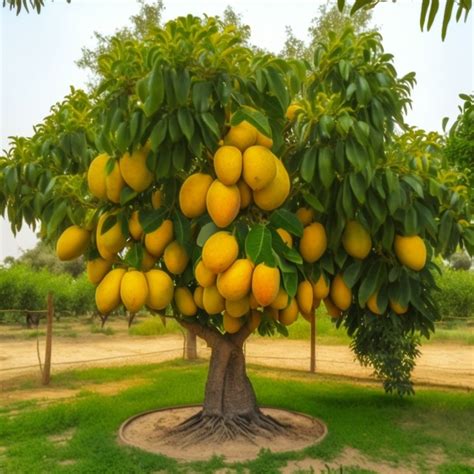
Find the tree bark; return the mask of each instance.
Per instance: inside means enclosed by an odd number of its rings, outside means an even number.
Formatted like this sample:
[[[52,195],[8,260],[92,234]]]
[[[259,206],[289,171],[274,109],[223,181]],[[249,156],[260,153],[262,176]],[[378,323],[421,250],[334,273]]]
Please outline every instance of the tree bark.
[[[197,341],[196,334],[191,331],[188,328],[185,333],[185,359],[188,360],[193,360],[197,359]]]
[[[246,372],[245,358],[242,345],[251,332],[245,325],[238,333],[232,335],[228,334],[223,335],[214,329],[201,326],[195,323],[190,323],[180,320],[180,324],[186,329],[198,335],[205,340],[211,349],[211,355],[202,411],[169,431],[169,441],[174,443],[178,440],[184,446],[195,444],[201,442],[222,442],[242,437],[252,440],[258,435],[272,437],[278,433],[287,433],[289,427],[282,424],[261,412],[258,406],[255,393]]]

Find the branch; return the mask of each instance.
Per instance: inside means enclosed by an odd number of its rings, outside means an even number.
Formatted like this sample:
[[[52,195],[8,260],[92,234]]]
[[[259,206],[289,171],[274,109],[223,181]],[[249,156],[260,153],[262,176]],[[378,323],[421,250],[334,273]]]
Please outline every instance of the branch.
[[[247,323],[236,333],[231,336],[231,341],[240,348],[242,347],[245,341],[250,335],[252,332],[249,324]]]
[[[223,336],[217,331],[215,329],[203,326],[197,323],[185,321],[185,320],[176,318],[176,320],[181,326],[190,331],[194,334],[205,340],[209,347],[215,347],[219,341],[222,341]]]

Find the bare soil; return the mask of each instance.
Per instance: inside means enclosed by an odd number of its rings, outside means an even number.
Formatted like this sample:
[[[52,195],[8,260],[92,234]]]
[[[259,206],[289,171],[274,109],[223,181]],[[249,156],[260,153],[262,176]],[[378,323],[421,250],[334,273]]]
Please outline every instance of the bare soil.
[[[174,359],[183,355],[183,337],[176,335],[151,336],[147,337],[120,335],[109,336],[89,333],[74,338],[60,337],[53,338],[52,357],[52,373],[65,369],[155,363]],[[422,354],[413,373],[414,381],[419,384],[432,384],[451,387],[474,389],[474,346],[443,344],[438,345],[432,344],[421,347]],[[309,341],[276,339],[270,340],[252,336],[247,342],[245,348],[247,362],[270,367],[303,370],[309,370]],[[11,381],[21,376],[40,376],[37,354],[36,339],[22,339],[0,338],[0,392],[8,389]],[[332,374],[370,380],[372,369],[362,367],[354,358],[353,354],[347,346],[316,345],[316,372],[322,374]],[[198,341],[198,353],[200,357],[210,357],[210,351],[203,342]],[[40,336],[40,353],[44,355],[44,336]]]
[[[257,457],[261,449],[269,449],[273,452],[298,451],[321,441],[325,436],[327,432],[326,426],[320,421],[306,415],[273,408],[262,408],[263,413],[272,417],[281,423],[290,426],[285,435],[280,434],[270,437],[256,436],[252,441],[246,438],[239,438],[219,444],[204,442],[185,447],[169,440],[166,436],[168,431],[200,411],[203,407],[197,406],[166,409],[147,413],[134,418],[128,421],[122,426],[119,437],[121,442],[140,448],[147,451],[165,455],[181,461],[196,461],[207,460],[215,456],[223,456],[227,462],[248,461]]]

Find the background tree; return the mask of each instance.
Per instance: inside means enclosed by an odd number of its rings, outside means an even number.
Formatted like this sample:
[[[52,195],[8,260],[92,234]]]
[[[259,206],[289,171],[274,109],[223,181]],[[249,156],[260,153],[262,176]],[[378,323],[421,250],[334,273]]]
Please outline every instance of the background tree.
[[[34,248],[24,251],[18,258],[8,257],[4,258],[4,263],[9,266],[16,265],[24,265],[37,271],[40,270],[46,270],[50,273],[55,275],[67,273],[73,277],[79,277],[85,270],[85,263],[83,257],[70,261],[63,262],[58,259],[54,247],[49,243],[43,241],[39,241]]]
[[[368,9],[359,10],[350,16],[350,7],[346,6],[341,12],[335,3],[328,0],[326,3],[319,6],[317,15],[311,20],[311,24],[308,29],[309,39],[309,43],[295,37],[291,28],[286,26],[286,40],[281,54],[285,57],[312,60],[311,56],[319,42],[329,42],[329,37],[331,32],[339,35],[349,27],[353,28],[354,32],[358,33],[370,31],[376,31],[377,27],[371,27],[370,24],[372,17],[372,10]]]
[[[207,342],[212,352],[203,410],[174,432],[188,442],[208,438],[218,440],[283,430],[282,426],[260,413],[251,384],[246,375],[242,346],[254,329],[263,335],[284,334],[299,313],[310,319],[323,299],[329,314],[353,337],[352,347],[362,362],[371,364],[389,392],[413,393],[410,377],[417,351],[417,334],[429,335],[439,314],[431,296],[435,288],[433,255],[450,255],[459,244],[474,251],[474,232],[465,198],[446,180],[435,156],[426,168],[417,166],[418,153],[435,155],[434,138],[410,132],[402,121],[415,75],[398,77],[390,55],[384,52],[378,33],[356,34],[350,28],[316,47],[311,61],[284,60],[246,46],[244,33],[212,16],[201,19],[189,15],[169,22],[137,39],[110,38],[111,48],[96,58],[100,82],[89,94],[74,90],[37,128],[32,139],[15,138],[7,155],[0,162],[0,208],[17,231],[24,220],[31,226],[40,221],[43,238],[57,242],[58,255],[66,261],[85,253],[99,311],[107,314],[122,304],[133,314],[146,304],[152,311],[164,312]]]

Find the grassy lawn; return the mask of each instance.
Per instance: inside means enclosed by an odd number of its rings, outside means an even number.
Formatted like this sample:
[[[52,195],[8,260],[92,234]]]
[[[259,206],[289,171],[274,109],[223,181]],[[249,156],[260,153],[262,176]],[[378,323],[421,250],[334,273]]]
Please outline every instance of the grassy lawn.
[[[232,468],[231,472],[276,473],[289,461],[307,458],[334,459],[346,448],[352,447],[372,460],[389,462],[421,472],[433,472],[428,460],[434,457],[438,460],[434,473],[471,473],[473,469],[466,464],[474,455],[474,446],[470,433],[474,424],[474,399],[470,393],[420,389],[415,397],[403,400],[383,394],[380,388],[353,384],[321,376],[251,367],[249,372],[261,403],[308,413],[324,420],[329,428],[329,434],[321,444],[297,453],[272,454],[264,451],[256,461],[227,465],[220,459],[197,463],[179,464],[174,460],[118,445],[116,439],[117,428],[129,416],[153,408],[201,402],[207,368],[203,362],[191,364],[180,360],[164,364],[70,371],[55,375],[52,386],[57,389],[74,388],[79,390],[74,398],[59,402],[24,401],[0,409],[0,472],[7,474],[36,473],[183,473],[196,472],[211,473],[226,466]],[[88,384],[105,384],[122,380],[130,381],[129,387],[117,393],[102,395],[87,390]],[[342,470],[324,472],[367,473],[372,471],[348,465]]]

